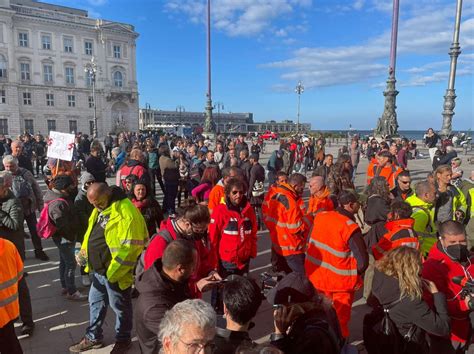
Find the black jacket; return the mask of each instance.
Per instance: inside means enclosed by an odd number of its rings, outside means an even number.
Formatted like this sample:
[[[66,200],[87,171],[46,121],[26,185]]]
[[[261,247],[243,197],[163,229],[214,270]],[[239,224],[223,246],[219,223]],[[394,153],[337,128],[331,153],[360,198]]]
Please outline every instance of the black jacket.
[[[71,242],[75,242],[80,228],[79,219],[72,200],[65,196],[54,190],[48,190],[45,195],[44,200],[46,202],[51,202],[48,206],[48,214],[57,229],[52,238],[59,241],[62,237]],[[55,200],[59,198],[65,199],[65,201]]]
[[[77,214],[79,226],[78,232],[77,237],[78,235],[78,241],[82,241],[88,226],[88,221],[91,214],[94,208],[92,204],[88,201],[87,196],[87,191],[80,188],[76,197],[75,196],[74,204]]]
[[[188,282],[179,283],[169,278],[162,270],[161,260],[159,258],[151,267],[140,275],[136,280],[135,284],[139,294],[134,311],[135,324],[142,354],[158,354],[160,345],[157,335],[161,321],[166,311],[170,310],[175,304],[191,298],[188,292]]]
[[[265,170],[262,165],[261,166],[259,162],[251,167],[250,172],[249,185],[247,197],[250,201],[251,206],[252,205],[262,205],[263,201],[264,195],[256,197],[255,198],[252,194],[252,190],[256,182],[264,182],[265,178]]]
[[[248,332],[231,331],[217,327],[216,330],[216,335],[214,339],[214,342],[216,346],[215,350],[212,354],[222,354],[235,353],[238,348],[242,348],[251,349],[254,345],[248,333]]]
[[[367,203],[367,207],[364,214],[364,219],[367,224],[373,225],[381,221],[387,221],[387,215],[389,211],[389,203],[384,199],[378,195],[374,194],[368,198]]]
[[[448,314],[445,296],[443,293],[439,292],[433,295],[436,310],[430,309],[427,303],[422,299],[413,300],[406,296],[399,302],[390,307],[389,314],[390,317],[397,327],[401,335],[405,335],[414,323],[417,327],[413,339],[413,345],[417,345],[418,349],[413,353],[425,353],[427,349],[427,345],[425,337],[425,331],[431,334],[442,337],[449,336],[450,332],[450,319]],[[374,275],[372,287],[372,293],[382,305],[388,306],[388,304],[394,303],[400,299],[400,289],[398,279],[388,276],[376,269]]]
[[[106,182],[106,170],[107,166],[106,165],[102,160],[101,158],[90,155],[87,159],[85,163],[85,167],[87,171],[93,175],[97,183],[98,182]]]

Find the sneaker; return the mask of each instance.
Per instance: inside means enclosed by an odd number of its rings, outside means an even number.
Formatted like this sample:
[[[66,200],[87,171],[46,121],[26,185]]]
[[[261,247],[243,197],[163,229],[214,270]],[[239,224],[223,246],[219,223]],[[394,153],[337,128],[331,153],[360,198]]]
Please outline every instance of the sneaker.
[[[84,287],[88,287],[92,284],[91,283],[89,275],[82,275],[81,278],[82,284]]]
[[[73,294],[70,294],[66,296],[67,299],[73,301],[86,301],[88,300],[88,296],[80,293],[81,292],[77,291]]]
[[[114,354],[125,354],[131,346],[131,340],[127,340],[129,341],[117,341],[114,346],[111,352],[109,353]]]
[[[39,259],[43,261],[49,261],[50,259],[46,253],[42,250],[35,250],[35,258]]]
[[[24,323],[21,327],[21,334],[23,335],[27,335],[32,336],[34,331],[35,326],[33,322],[31,325],[25,324]]]
[[[100,341],[92,341],[85,337],[80,341],[80,342],[70,347],[69,348],[69,352],[72,353],[78,353],[86,351],[93,349],[98,349],[102,347],[103,345],[104,344]]]

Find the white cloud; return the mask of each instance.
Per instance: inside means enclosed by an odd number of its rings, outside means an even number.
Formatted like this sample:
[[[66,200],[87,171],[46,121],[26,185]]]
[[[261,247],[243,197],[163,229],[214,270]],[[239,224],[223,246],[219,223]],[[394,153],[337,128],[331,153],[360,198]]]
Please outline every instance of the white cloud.
[[[109,0],[87,0],[88,3],[92,6],[101,6],[105,5],[108,1]]]
[[[368,82],[371,87],[384,87],[385,83],[376,83],[371,85],[370,82],[377,78],[377,82],[388,76],[388,68],[390,44],[390,30],[388,25],[385,32],[357,45],[333,47],[306,47],[295,50],[288,59],[263,64],[262,67],[276,69],[281,72],[280,79],[285,82],[291,82],[288,87],[298,80],[302,80],[307,88],[318,86],[332,86]],[[416,7],[412,2],[402,9],[404,14],[399,23],[398,48],[398,63],[397,72],[405,75],[396,75],[400,85],[411,86],[425,85],[432,82],[443,81],[446,77],[446,73],[438,69],[449,68],[449,58],[447,52],[451,44],[453,32],[454,3],[441,5],[432,0],[420,0],[420,2],[429,4]],[[461,30],[461,46],[463,52],[459,58],[459,64],[458,76],[467,75],[474,72],[472,61],[472,51],[474,47],[474,19],[468,17],[472,11],[468,9],[464,14]],[[409,68],[400,68],[400,61],[405,56],[413,56],[425,61],[425,64]],[[378,10],[384,10],[392,1],[372,0],[372,6],[378,6]],[[423,11],[424,6],[428,6],[432,10],[436,6],[436,11]],[[280,91],[285,84],[279,83],[277,87]],[[464,61],[471,57],[471,64]],[[438,60],[433,60],[433,56],[437,56]]]
[[[353,8],[356,10],[360,10],[364,7],[365,1],[366,0],[356,0],[355,2],[354,0]]]
[[[312,4],[312,0],[240,0],[216,0],[212,2],[211,17],[215,28],[224,32],[231,36],[250,36],[257,35],[270,28],[273,22],[283,16],[293,13],[295,9],[310,7]],[[191,21],[197,23],[205,23],[207,7],[205,0],[168,0],[165,5],[165,10],[174,13],[182,13],[188,16]]]

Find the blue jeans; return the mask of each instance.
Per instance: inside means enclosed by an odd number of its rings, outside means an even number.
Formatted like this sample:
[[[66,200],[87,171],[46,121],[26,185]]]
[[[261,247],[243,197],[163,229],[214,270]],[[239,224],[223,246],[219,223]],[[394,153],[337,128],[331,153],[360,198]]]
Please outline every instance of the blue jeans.
[[[76,267],[75,252],[75,243],[69,241],[65,241],[64,239],[59,240],[53,239],[55,243],[59,250],[60,259],[59,270],[60,280],[62,288],[67,289],[69,295],[74,294],[77,290],[75,283],[75,271]]]
[[[120,289],[118,283],[110,283],[106,277],[97,273],[93,273],[92,282],[89,294],[90,320],[90,324],[86,331],[86,336],[89,340],[96,341],[101,341],[103,338],[103,333],[102,326],[104,322],[109,304],[116,315],[116,322],[115,326],[116,336],[116,341],[127,341],[131,339],[131,332],[133,324],[133,317],[131,295],[131,287],[124,290]]]

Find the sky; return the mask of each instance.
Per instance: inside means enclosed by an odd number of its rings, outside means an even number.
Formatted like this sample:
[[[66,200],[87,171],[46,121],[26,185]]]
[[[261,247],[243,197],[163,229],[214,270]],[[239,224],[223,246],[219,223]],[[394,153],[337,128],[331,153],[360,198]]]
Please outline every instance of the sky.
[[[389,0],[212,0],[212,100],[224,106],[224,112],[253,112],[255,121],[296,119],[297,110],[296,84],[301,81],[305,89],[301,95],[300,120],[312,124],[312,129],[348,129],[350,123],[354,129],[373,129],[383,112],[384,100],[383,92],[388,75],[393,1]],[[137,41],[137,72],[141,108],[147,103],[154,109],[173,110],[182,105],[187,111],[204,111],[207,87],[206,48],[206,0],[48,0],[47,2],[89,10],[89,16],[133,24],[140,35]],[[397,111],[400,130],[422,130],[432,127],[436,130],[441,128],[444,96],[446,92],[450,62],[449,51],[453,36],[456,0],[400,0],[398,47],[396,70],[397,88]],[[474,128],[474,0],[464,0],[460,36],[461,54],[458,59],[456,82],[456,102],[453,130]]]

